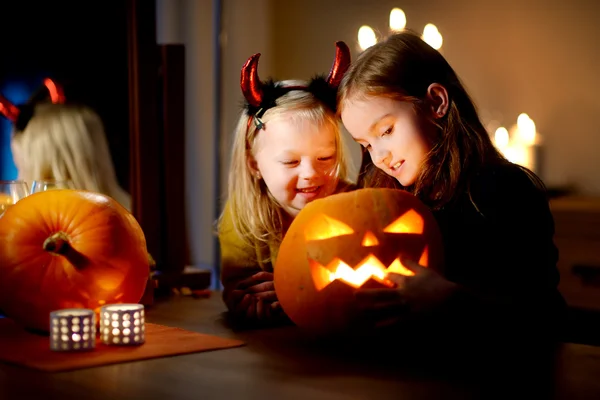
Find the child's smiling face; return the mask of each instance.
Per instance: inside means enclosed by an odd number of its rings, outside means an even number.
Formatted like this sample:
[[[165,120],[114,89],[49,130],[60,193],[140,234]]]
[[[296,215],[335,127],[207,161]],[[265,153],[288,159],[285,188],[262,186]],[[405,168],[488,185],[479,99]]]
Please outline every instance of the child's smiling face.
[[[320,125],[307,121],[300,121],[289,118],[284,113],[280,117],[269,121],[256,137],[251,166],[257,170],[271,194],[287,213],[295,217],[305,205],[316,199],[325,197],[334,193],[338,180],[336,172],[337,154],[336,130],[331,124],[325,123]]]

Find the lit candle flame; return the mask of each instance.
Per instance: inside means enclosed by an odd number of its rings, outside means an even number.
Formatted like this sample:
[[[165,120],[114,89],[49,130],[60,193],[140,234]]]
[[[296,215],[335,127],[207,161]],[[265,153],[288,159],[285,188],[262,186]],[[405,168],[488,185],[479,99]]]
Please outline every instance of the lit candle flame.
[[[509,141],[509,134],[506,128],[504,127],[500,127],[496,130],[495,134],[494,139],[496,145],[498,149],[502,151],[508,147]]]
[[[437,27],[434,24],[428,23],[424,28],[422,39],[427,43],[434,49],[439,50],[442,46],[443,42],[443,38]]]
[[[519,135],[519,139],[523,141],[527,145],[531,145],[535,144],[536,134],[536,127],[534,121],[525,113],[521,113],[517,119],[517,124]]]
[[[399,8],[395,8],[390,11],[389,24],[391,31],[399,31],[403,30],[406,26],[407,21],[406,16],[403,10]]]
[[[359,45],[363,51],[370,47],[377,43],[377,39],[374,31],[370,26],[364,25],[359,28],[358,35]]]

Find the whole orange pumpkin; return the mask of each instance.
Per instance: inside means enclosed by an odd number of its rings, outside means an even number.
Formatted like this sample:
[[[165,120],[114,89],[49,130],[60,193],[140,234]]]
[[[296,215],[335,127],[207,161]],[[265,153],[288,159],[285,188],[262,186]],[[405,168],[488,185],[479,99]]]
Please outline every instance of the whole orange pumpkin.
[[[310,203],[299,213],[290,226],[281,244],[274,271],[274,285],[280,303],[284,311],[296,325],[319,334],[332,334],[349,329],[355,321],[356,311],[354,293],[358,288],[392,286],[391,282],[385,279],[385,275],[390,272],[408,275],[414,274],[402,265],[401,258],[407,257],[441,273],[443,264],[443,243],[437,222],[428,208],[414,196],[405,191],[392,189],[361,189],[355,191],[333,195]]]
[[[137,303],[142,297],[149,275],[149,264],[145,238],[141,228],[133,216],[115,200],[102,194],[76,190],[53,190],[33,194],[19,201],[8,209],[0,218],[0,308],[10,317],[27,328],[48,332],[50,311],[64,308],[86,308],[98,310],[102,305],[112,303]]]

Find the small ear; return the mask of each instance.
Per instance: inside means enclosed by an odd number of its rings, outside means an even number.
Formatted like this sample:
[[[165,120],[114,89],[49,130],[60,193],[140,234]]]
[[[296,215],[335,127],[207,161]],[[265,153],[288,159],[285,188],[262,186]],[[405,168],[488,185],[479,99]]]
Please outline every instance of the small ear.
[[[448,111],[449,106],[449,102],[448,93],[445,87],[437,83],[433,83],[428,87],[427,92],[427,98],[431,105],[431,110],[434,118],[441,118],[445,116]]]
[[[247,163],[247,167],[249,168],[251,175],[257,178],[258,179],[262,178],[261,177],[260,171],[259,171],[257,162],[254,157],[250,154],[248,154],[246,158]]]

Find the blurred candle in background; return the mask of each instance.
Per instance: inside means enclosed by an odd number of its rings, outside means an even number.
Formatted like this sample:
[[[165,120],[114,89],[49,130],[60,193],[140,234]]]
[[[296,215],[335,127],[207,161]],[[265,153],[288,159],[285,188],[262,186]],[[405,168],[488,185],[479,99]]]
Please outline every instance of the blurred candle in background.
[[[389,18],[389,27],[392,32],[397,32],[403,30],[406,26],[407,21],[406,16],[403,10],[399,8],[395,8],[391,10]]]
[[[362,51],[363,51],[377,43],[377,38],[373,29],[370,26],[364,25],[359,28],[358,35],[358,39],[359,45]]]

